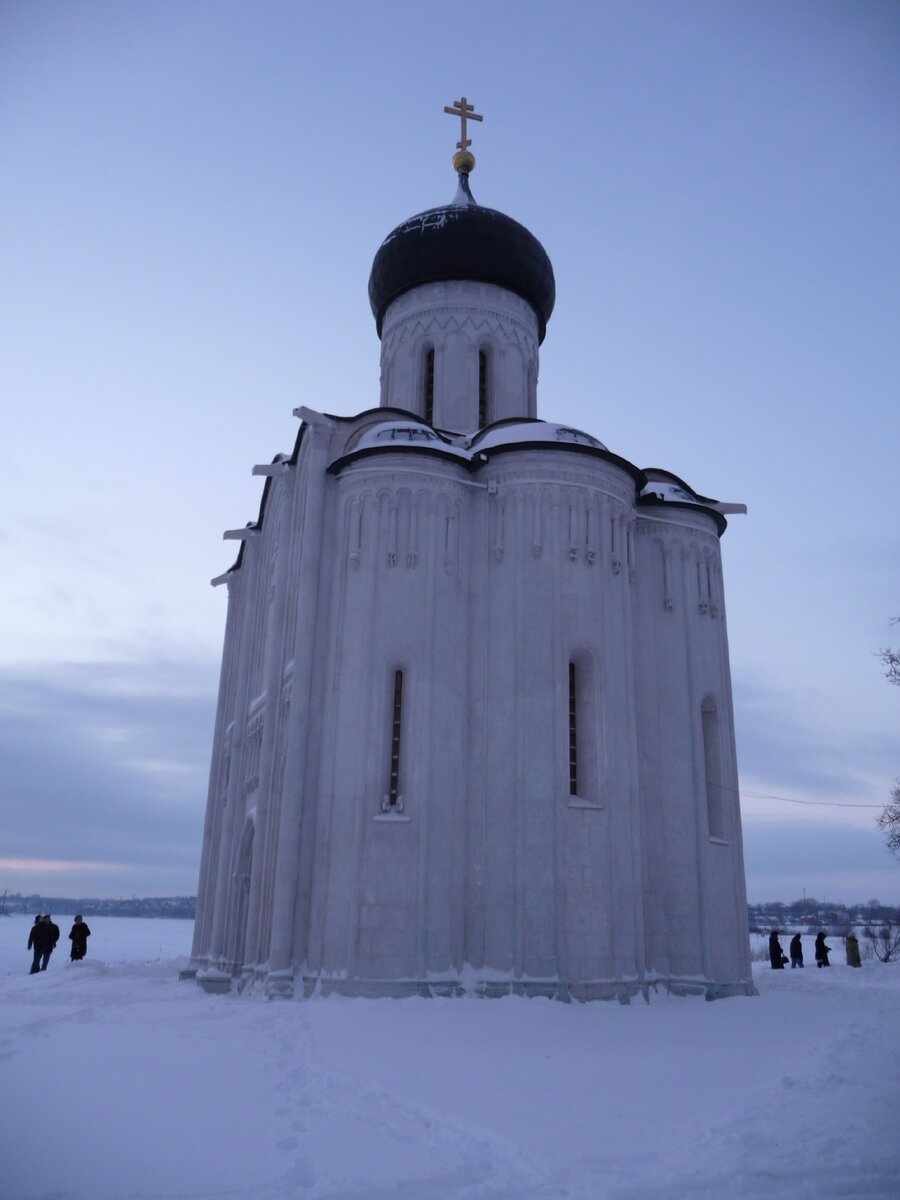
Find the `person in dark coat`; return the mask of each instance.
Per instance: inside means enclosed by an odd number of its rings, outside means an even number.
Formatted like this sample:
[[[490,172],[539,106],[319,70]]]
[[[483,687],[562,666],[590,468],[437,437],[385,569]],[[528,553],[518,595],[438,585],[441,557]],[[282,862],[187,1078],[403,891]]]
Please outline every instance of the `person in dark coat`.
[[[28,948],[33,950],[33,960],[30,973],[38,973],[40,970],[40,962],[43,949],[43,944],[45,939],[42,927],[43,918],[42,914],[37,914],[34,919],[34,923],[29,933]]]
[[[29,937],[29,946],[34,948],[34,959],[31,973],[46,970],[49,959],[60,935],[59,928],[52,921],[50,914],[45,914],[36,920]]]
[[[770,962],[772,969],[783,969],[784,964],[788,961],[782,950],[779,940],[777,930],[772,930],[769,937],[769,952]]]
[[[801,937],[800,933],[796,933],[791,940],[789,948],[791,968],[793,969],[797,967],[802,968],[804,967]]]
[[[87,941],[91,931],[80,914],[74,917],[74,923],[69,935],[72,944],[71,951],[71,961],[79,961],[85,957]]]
[[[825,932],[821,931],[816,935],[815,946],[815,955],[817,967],[830,967],[829,958],[830,948],[825,942]]]
[[[60,928],[53,922],[50,914],[45,914],[42,924],[44,925],[46,931],[44,945],[42,950],[41,971],[46,970],[51,955],[56,946],[60,936]]]

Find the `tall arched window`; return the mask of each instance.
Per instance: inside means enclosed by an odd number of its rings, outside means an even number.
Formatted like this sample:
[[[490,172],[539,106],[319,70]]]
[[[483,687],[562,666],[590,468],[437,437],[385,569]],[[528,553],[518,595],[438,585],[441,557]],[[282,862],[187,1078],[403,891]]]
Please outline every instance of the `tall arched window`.
[[[435,352],[431,347],[427,352],[425,359],[424,382],[424,413],[426,423],[433,424],[434,412],[434,368]]]
[[[595,694],[595,671],[593,657],[587,652],[578,651],[568,662],[568,699],[567,722],[568,762],[568,791],[570,799],[591,805],[600,804],[601,725],[598,719]]]
[[[711,697],[706,697],[701,704],[702,730],[709,837],[723,839],[725,832],[724,805],[724,792],[722,775],[719,716],[715,700]]]
[[[578,795],[578,754],[577,731],[577,682],[576,663],[569,661],[569,696],[568,719],[569,763],[569,793],[573,796]]]
[[[403,812],[403,801],[400,792],[400,762],[402,727],[403,681],[403,672],[395,669],[393,682],[388,789],[382,804],[382,811],[387,812]]]
[[[488,424],[488,356],[486,351],[482,350],[479,354],[479,412],[478,423],[480,429]]]

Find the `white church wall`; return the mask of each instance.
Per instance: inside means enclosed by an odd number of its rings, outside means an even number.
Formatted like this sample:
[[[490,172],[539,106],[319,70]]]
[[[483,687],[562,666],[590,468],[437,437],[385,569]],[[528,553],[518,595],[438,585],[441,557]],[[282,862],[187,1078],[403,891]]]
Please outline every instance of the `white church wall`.
[[[236,932],[243,949],[239,958],[245,972],[252,973],[264,961],[263,944],[268,941],[268,919],[262,904],[262,895],[270,870],[269,853],[272,839],[270,813],[276,759],[275,746],[280,741],[279,730],[283,717],[281,710],[285,614],[287,602],[292,479],[283,475],[270,479],[266,518],[256,551],[260,579],[256,603],[263,615],[260,625],[260,642],[257,651],[263,663],[259,679],[261,727],[257,752],[259,757],[253,801],[254,819],[254,839],[248,867],[249,873],[245,911],[242,915],[244,927]]]
[[[718,542],[706,545],[697,561],[699,572],[696,639],[706,673],[698,683],[703,694],[699,719],[700,742],[703,753],[703,774],[701,790],[707,802],[706,870],[708,883],[709,959],[713,980],[751,979],[748,940],[734,937],[734,928],[741,928],[747,908],[742,866],[743,862],[738,779],[724,600],[722,592],[720,548]]]
[[[636,623],[644,635],[635,644],[638,676],[638,718],[641,730],[641,751],[644,849],[648,920],[651,930],[649,968],[661,976],[704,977],[701,880],[698,847],[701,834],[696,797],[695,724],[690,676],[691,647],[686,623],[690,598],[686,593],[684,531],[662,520],[641,519],[638,523],[637,568],[642,584],[636,595],[638,610]]]
[[[657,529],[649,520],[639,519],[636,526],[636,551],[638,587],[635,592],[636,626],[642,631],[634,646],[637,682],[637,711],[642,731],[639,753],[645,892],[644,899],[648,969],[663,977],[681,968],[688,972],[692,964],[682,958],[671,943],[678,925],[688,926],[687,945],[690,941],[690,922],[683,911],[673,912],[673,902],[681,897],[680,880],[670,889],[669,848],[674,837],[682,841],[671,854],[678,861],[682,853],[690,853],[691,842],[683,821],[669,800],[665,785],[669,753],[663,750],[663,726],[672,704],[677,702],[670,682],[677,670],[677,631],[672,613],[672,568],[668,529]],[[675,664],[660,661],[664,650],[675,659]],[[665,683],[666,694],[653,699]],[[690,914],[691,904],[689,897],[683,906]],[[669,631],[664,623],[667,618],[673,626]]]
[[[633,859],[634,745],[629,730],[631,680],[628,668],[630,581],[602,552],[604,520],[623,519],[631,479],[609,463],[558,451],[505,453],[484,470],[497,489],[489,500],[486,687],[487,733],[485,849],[485,964],[535,979],[564,977],[576,991],[586,979],[607,981],[636,972]],[[591,735],[584,726],[585,764],[594,754],[606,799],[569,796],[568,709],[568,662],[591,657],[604,684]]]
[[[461,922],[461,899],[452,897],[452,860],[458,852],[464,773],[460,665],[466,661],[457,648],[464,643],[457,575],[457,525],[465,491],[454,479],[460,468],[428,460],[402,455],[389,454],[361,460],[344,471],[337,483],[340,537],[334,580],[333,628],[327,673],[333,684],[323,719],[322,762],[334,764],[330,783],[323,777],[321,789],[320,866],[327,883],[320,912],[323,971],[365,978],[413,978],[450,969],[451,947],[462,939],[450,927]],[[396,806],[388,805],[394,672],[403,671],[400,795]],[[443,469],[446,485],[435,484]]]
[[[653,509],[639,515],[636,541],[638,573],[643,583],[637,594],[636,620],[644,635],[635,644],[638,676],[638,727],[641,733],[642,842],[646,881],[645,906],[650,970],[662,977],[713,983],[749,978],[749,963],[743,971],[742,934],[746,909],[742,898],[740,845],[731,844],[739,820],[728,670],[721,596],[717,592],[719,549],[712,519],[696,511]],[[728,838],[717,837],[710,832],[702,705],[707,697],[715,700],[718,718],[721,779],[727,787]]]
[[[248,765],[248,751],[246,727],[250,696],[251,659],[249,651],[257,624],[252,599],[257,582],[252,568],[233,590],[237,605],[237,623],[239,627],[235,646],[236,674],[232,714],[229,722],[230,736],[228,785],[224,795],[219,842],[219,856],[213,893],[213,913],[209,941],[209,957],[212,962],[232,967],[228,959],[228,915],[233,906],[233,879],[235,871],[235,841],[239,835],[246,812],[245,771]],[[245,554],[245,558],[252,560],[252,555]],[[247,602],[248,592],[252,601]]]
[[[193,959],[206,965],[213,911],[213,900],[219,860],[221,824],[230,768],[231,744],[231,713],[236,672],[236,660],[231,650],[236,640],[238,621],[238,605],[232,594],[232,581],[229,577],[228,596],[223,657],[221,665],[211,760],[198,889],[198,900],[192,948]]]
[[[292,530],[294,545],[290,601],[295,611],[287,616],[288,629],[294,628],[293,640],[285,647],[286,668],[290,673],[290,708],[287,717],[284,769],[277,836],[273,832],[275,860],[267,984],[273,994],[292,991],[293,963],[303,961],[308,951],[307,936],[317,812],[313,802],[318,782],[319,756],[319,697],[324,693],[320,647],[326,620],[321,584],[327,520],[326,492],[329,481],[326,473],[334,422],[312,413],[305,423],[295,469]]]
[[[472,475],[458,462],[406,451],[381,452],[347,463],[336,477],[323,469],[372,417],[319,430],[316,473],[311,444],[302,449],[292,480],[274,480],[262,536],[248,538],[241,570],[230,584],[229,640],[216,725],[221,732],[215,787],[228,796],[210,815],[200,943],[200,960],[275,978],[297,970],[353,993],[455,981],[468,962],[490,987],[515,978],[528,990],[562,989],[584,998],[614,994],[644,974],[689,982],[742,978],[739,814],[735,805],[722,807],[722,829],[710,836],[702,704],[715,702],[722,791],[736,783],[720,564],[712,519],[696,510],[642,511],[634,524],[629,472],[600,456],[525,447],[498,455]],[[393,674],[402,670],[401,806],[380,811],[389,785]],[[569,662],[579,672],[579,786],[569,792]],[[294,669],[305,660],[306,717],[293,712]],[[305,568],[313,594],[298,603]]]
[[[490,665],[489,695],[510,712],[514,735],[512,752],[496,764],[500,778],[500,792],[510,807],[515,861],[507,878],[511,881],[514,918],[513,962],[516,976],[537,980],[555,978],[559,971],[556,931],[559,898],[556,856],[556,769],[554,707],[555,632],[548,600],[547,572],[540,569],[527,545],[524,495],[516,478],[518,455],[511,455],[496,471],[497,495],[488,500],[493,519],[488,601],[496,624],[505,617],[510,623],[510,646],[501,659],[496,653]],[[488,736],[488,755],[493,757],[496,749],[493,736]]]

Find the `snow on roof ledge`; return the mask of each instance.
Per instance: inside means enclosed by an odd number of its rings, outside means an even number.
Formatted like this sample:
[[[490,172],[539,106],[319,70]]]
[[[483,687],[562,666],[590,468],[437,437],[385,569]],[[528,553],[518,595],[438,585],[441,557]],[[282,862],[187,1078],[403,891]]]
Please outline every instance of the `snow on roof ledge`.
[[[375,422],[350,439],[344,452],[329,465],[329,471],[337,471],[358,455],[384,450],[418,450],[454,457],[474,466],[485,459],[490,452],[519,445],[531,445],[549,448],[554,445],[568,449],[582,449],[598,452],[616,461],[625,462],[610,452],[605,444],[584,431],[568,426],[536,419],[506,419],[468,435],[452,434],[437,430],[423,421],[408,417],[396,416],[391,419]],[[631,464],[623,464],[643,482],[645,477]]]
[[[607,446],[586,432],[564,425],[538,420],[525,420],[499,423],[475,434],[469,442],[473,451],[482,451],[495,446],[519,443],[538,442],[542,443],[555,442],[567,445],[584,445],[595,449],[608,450]]]
[[[646,503],[673,503],[710,509],[719,514],[747,514],[747,506],[742,503],[722,502],[695,492],[682,480],[673,474],[657,468],[648,468],[644,470],[649,481],[640,494],[640,500]]]

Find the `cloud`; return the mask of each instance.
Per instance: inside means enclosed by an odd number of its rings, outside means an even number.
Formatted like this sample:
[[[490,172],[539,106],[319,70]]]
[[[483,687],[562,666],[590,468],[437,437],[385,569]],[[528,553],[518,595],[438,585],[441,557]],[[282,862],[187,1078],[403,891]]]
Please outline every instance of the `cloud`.
[[[900,865],[887,853],[884,838],[875,825],[876,814],[887,800],[891,782],[900,768],[900,752],[895,738],[861,731],[849,721],[844,731],[820,730],[805,721],[803,711],[794,711],[783,691],[738,679],[735,684],[735,715],[741,783],[741,802],[748,898],[753,902],[796,899],[805,894],[840,902],[855,902],[877,897],[891,904],[900,899]],[[753,793],[811,801],[803,806],[774,799],[762,799]]]
[[[132,893],[128,872],[146,881],[157,875],[170,891],[193,892],[196,883],[215,704],[215,677],[211,666],[152,663],[92,664],[0,672],[0,760],[4,765],[0,817],[7,859],[76,863],[78,886],[83,894],[97,874],[97,894]],[[59,869],[35,862],[36,875]],[[29,872],[18,869],[14,872],[21,882]],[[116,868],[116,881],[109,880],[110,868]],[[93,873],[86,864],[98,864]]]
[[[862,732],[849,720],[843,732],[816,728],[806,723],[802,715],[791,708],[784,692],[739,678],[735,682],[734,693],[738,759],[742,780],[765,781],[765,790],[779,794],[791,793],[810,799],[835,802],[865,804],[886,803],[892,780],[900,770],[900,747],[895,736]],[[747,790],[761,790],[757,785]],[[812,819],[819,814],[806,814]]]
[[[821,823],[788,819],[744,816],[743,827],[748,899],[755,903],[771,900],[790,901],[801,898],[804,892],[819,899],[847,903],[877,898],[888,904],[896,903],[900,886],[900,864],[888,854],[883,837],[875,827],[861,828],[847,822]]]
[[[12,858],[0,858],[0,869],[13,872],[31,871],[52,872],[62,871],[109,870],[123,870],[123,865],[90,861]]]

